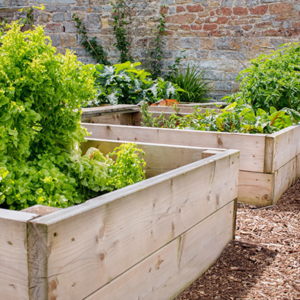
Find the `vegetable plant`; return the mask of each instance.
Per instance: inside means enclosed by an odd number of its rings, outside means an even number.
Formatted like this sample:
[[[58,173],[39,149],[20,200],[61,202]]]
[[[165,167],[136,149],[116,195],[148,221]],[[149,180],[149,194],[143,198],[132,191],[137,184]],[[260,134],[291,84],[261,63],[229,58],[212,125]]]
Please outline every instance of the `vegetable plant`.
[[[156,102],[157,100],[170,98],[175,99],[179,98],[178,92],[183,90],[178,87],[178,86],[171,83],[160,78],[156,80],[151,80],[151,74],[141,69],[136,68],[142,64],[138,63],[132,63],[128,61],[128,62],[121,64],[117,64],[113,66],[96,65],[95,70],[96,83],[98,90],[98,98],[95,102],[90,102],[88,106],[98,105],[101,103],[108,103],[113,105],[120,104],[136,104],[142,101],[146,101],[150,103]]]
[[[174,108],[174,112],[168,120],[164,117],[163,111],[158,118],[153,118],[151,113],[149,113],[147,104],[143,104],[142,108],[143,120],[143,125],[149,127],[157,127],[170,128],[207,131],[251,133],[272,133],[295,124],[299,124],[300,118],[300,114],[296,111],[292,109],[284,109],[278,112],[275,107],[271,107],[269,112],[259,109],[255,112],[251,106],[247,104],[239,104],[235,102],[220,111],[215,109],[206,109],[206,113],[201,113],[199,109],[196,107],[193,114],[186,115],[184,116],[180,115],[176,106]]]
[[[271,106],[275,107],[278,111],[286,107],[299,111],[300,109],[300,43],[291,43],[283,45],[281,49],[274,51],[269,55],[264,54],[251,61],[250,67],[242,71],[237,79],[237,81],[242,78],[240,89],[238,93],[225,97],[229,102],[242,101],[250,104],[253,106],[254,110],[261,109],[268,111]]]
[[[81,107],[90,99],[95,98],[94,79],[91,66],[85,66],[78,62],[76,56],[67,50],[65,55],[55,54],[56,50],[51,44],[51,40],[45,36],[43,28],[39,26],[25,32],[21,32],[21,25],[14,21],[1,40],[2,44],[0,48],[0,207],[14,209],[22,209],[37,204],[61,207],[67,207],[84,201],[103,192],[115,189],[113,176],[118,176],[110,170],[114,168],[114,164],[122,164],[122,159],[129,161],[136,147],[132,146],[131,151],[115,162],[104,156],[97,150],[93,149],[82,157],[79,146],[88,134],[80,124],[81,118]],[[135,166],[128,167],[134,175],[131,183],[141,180],[144,176],[140,169],[140,178]],[[122,151],[125,146],[121,146],[117,151]],[[135,160],[136,164],[145,162]]]

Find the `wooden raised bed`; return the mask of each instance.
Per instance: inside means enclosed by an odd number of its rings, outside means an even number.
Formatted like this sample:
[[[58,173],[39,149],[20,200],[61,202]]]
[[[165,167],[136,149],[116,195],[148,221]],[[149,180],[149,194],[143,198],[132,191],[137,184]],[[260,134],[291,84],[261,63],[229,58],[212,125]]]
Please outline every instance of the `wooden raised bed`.
[[[235,149],[240,150],[241,154],[239,181],[239,191],[238,198],[240,202],[256,205],[266,206],[276,203],[280,197],[291,185],[295,183],[300,174],[300,126],[293,126],[272,134],[247,134],[183,130],[141,127],[135,126],[123,126],[85,123],[83,124],[92,134],[91,138],[115,139],[138,142],[158,143],[162,144],[231,149]]]
[[[231,150],[221,150],[212,157],[200,159],[215,152],[211,149],[196,147],[185,147],[143,144],[137,146],[145,150],[146,156],[148,179],[144,181],[90,200],[82,204],[39,216],[40,209],[33,208],[22,212],[11,211],[0,209],[0,290],[1,300],[46,300],[85,299],[89,300],[138,299],[151,299],[160,300],[172,299],[183,290],[213,264],[229,241],[234,238],[238,174],[239,166],[239,151]],[[97,146],[105,154],[116,146],[120,145],[121,141],[106,141],[96,140],[82,147]]]

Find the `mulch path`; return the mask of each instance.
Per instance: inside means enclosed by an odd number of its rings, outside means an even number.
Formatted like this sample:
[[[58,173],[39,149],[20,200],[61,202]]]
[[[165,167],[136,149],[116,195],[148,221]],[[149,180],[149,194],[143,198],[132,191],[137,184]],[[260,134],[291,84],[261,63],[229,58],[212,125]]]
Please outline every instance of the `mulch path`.
[[[250,299],[261,299],[300,300],[300,179],[298,182],[286,192],[275,206],[268,208],[257,209],[257,207],[239,204],[237,219],[236,239],[227,246],[215,264],[187,289],[176,298],[176,300],[217,299],[227,300]]]

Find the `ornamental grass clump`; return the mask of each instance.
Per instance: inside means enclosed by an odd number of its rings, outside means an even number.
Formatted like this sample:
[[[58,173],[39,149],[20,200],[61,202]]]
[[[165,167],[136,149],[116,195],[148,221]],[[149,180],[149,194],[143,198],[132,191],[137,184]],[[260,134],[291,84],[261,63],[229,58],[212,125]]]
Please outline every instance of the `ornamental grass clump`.
[[[85,105],[86,101],[95,97],[94,78],[89,66],[82,65],[70,51],[66,49],[66,55],[56,54],[56,49],[52,47],[50,38],[46,37],[42,27],[36,27],[31,31],[21,32],[21,25],[13,21],[6,34],[1,37],[0,58],[0,208],[21,209],[37,204],[61,207],[65,207],[83,202],[103,191],[109,191],[115,189],[111,184],[110,167],[116,163],[109,158],[104,156],[98,149],[94,150],[93,155],[81,156],[79,145],[88,134],[81,124],[81,107]],[[135,182],[143,180],[143,171]]]

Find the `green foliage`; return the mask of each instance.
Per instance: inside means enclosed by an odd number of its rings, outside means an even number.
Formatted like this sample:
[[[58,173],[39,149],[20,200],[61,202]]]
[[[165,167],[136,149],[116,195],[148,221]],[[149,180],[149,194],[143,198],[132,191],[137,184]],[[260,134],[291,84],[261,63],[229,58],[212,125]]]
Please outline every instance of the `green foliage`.
[[[165,118],[163,113],[157,118],[153,118],[151,113],[149,113],[147,104],[143,104],[142,108],[143,120],[143,125],[149,127],[157,127],[183,129],[193,130],[244,133],[272,133],[282,129],[299,123],[300,119],[300,115],[296,110],[288,109],[278,111],[272,106],[269,113],[259,108],[256,113],[249,104],[239,104],[235,102],[224,109],[220,111],[213,109],[206,109],[206,113],[203,113],[196,107],[193,114],[182,116],[178,113],[178,110],[175,106],[175,111],[168,120]]]
[[[107,58],[107,54],[104,50],[102,45],[98,44],[96,37],[89,39],[87,35],[87,30],[85,26],[82,22],[76,15],[77,14],[73,14],[72,19],[77,23],[76,27],[80,30],[77,32],[81,35],[81,39],[80,43],[85,49],[92,57],[97,63],[101,64],[110,65],[110,63]]]
[[[113,30],[116,38],[116,42],[114,45],[120,52],[120,58],[119,62],[124,63],[128,61],[133,62],[133,58],[130,56],[129,51],[130,44],[127,38],[127,32],[126,27],[128,23],[125,19],[125,13],[124,11],[126,7],[126,2],[123,0],[117,0],[116,3],[111,3],[114,13],[114,25]]]
[[[240,92],[226,97],[229,102],[242,101],[251,104],[256,111],[259,108],[266,110],[269,110],[271,106],[275,107],[278,111],[286,107],[299,111],[300,109],[300,43],[291,43],[285,45],[280,49],[269,55],[262,55],[251,61],[251,66],[241,72],[239,77],[237,79],[243,78],[241,84]]]
[[[96,103],[90,102],[88,106],[98,105],[101,103],[109,103],[113,105],[120,104],[136,104],[142,101],[146,101],[153,103],[161,99],[168,99],[166,98],[178,99],[178,92],[182,90],[177,86],[160,78],[156,80],[152,80],[149,73],[144,70],[141,70],[137,68],[141,63],[131,63],[129,61],[123,64],[119,64],[112,66],[96,65],[96,84],[99,90],[99,95]]]
[[[161,73],[162,68],[162,64],[161,64],[163,52],[162,48],[162,37],[165,31],[165,16],[162,12],[161,15],[159,19],[159,23],[155,31],[155,40],[154,49],[150,52],[151,66],[151,71],[153,79],[158,79],[156,78],[161,77],[162,71]],[[164,4],[161,9],[165,8]]]
[[[193,66],[191,69],[189,64],[186,71],[178,70],[177,72],[173,71],[172,75],[168,76],[168,80],[177,85],[185,91],[180,92],[180,102],[193,102],[200,103],[207,102],[208,98],[205,97],[212,89],[209,83],[203,79],[203,73]]]
[[[116,156],[116,161],[109,169],[110,181],[109,179],[108,185],[110,185],[114,188],[119,189],[133,184],[141,181],[145,179],[145,172],[142,168],[146,166],[145,160],[141,159],[139,154],[145,157],[145,153],[141,149],[137,149],[137,145],[133,143],[127,143],[129,144],[124,144],[114,150],[109,156]]]
[[[81,108],[87,100],[95,97],[94,78],[89,66],[83,66],[70,51],[66,50],[66,55],[55,55],[56,49],[51,46],[51,40],[44,35],[43,27],[37,27],[32,31],[21,32],[21,25],[14,21],[7,34],[2,37],[2,45],[0,49],[0,207],[15,209],[21,209],[37,204],[65,207],[79,203],[99,194],[99,192],[112,190],[115,186],[107,184],[111,178],[109,169],[113,164],[112,160],[104,156],[97,150],[82,157],[79,148],[79,144],[84,141],[84,136],[88,135],[85,129],[81,127]]]

